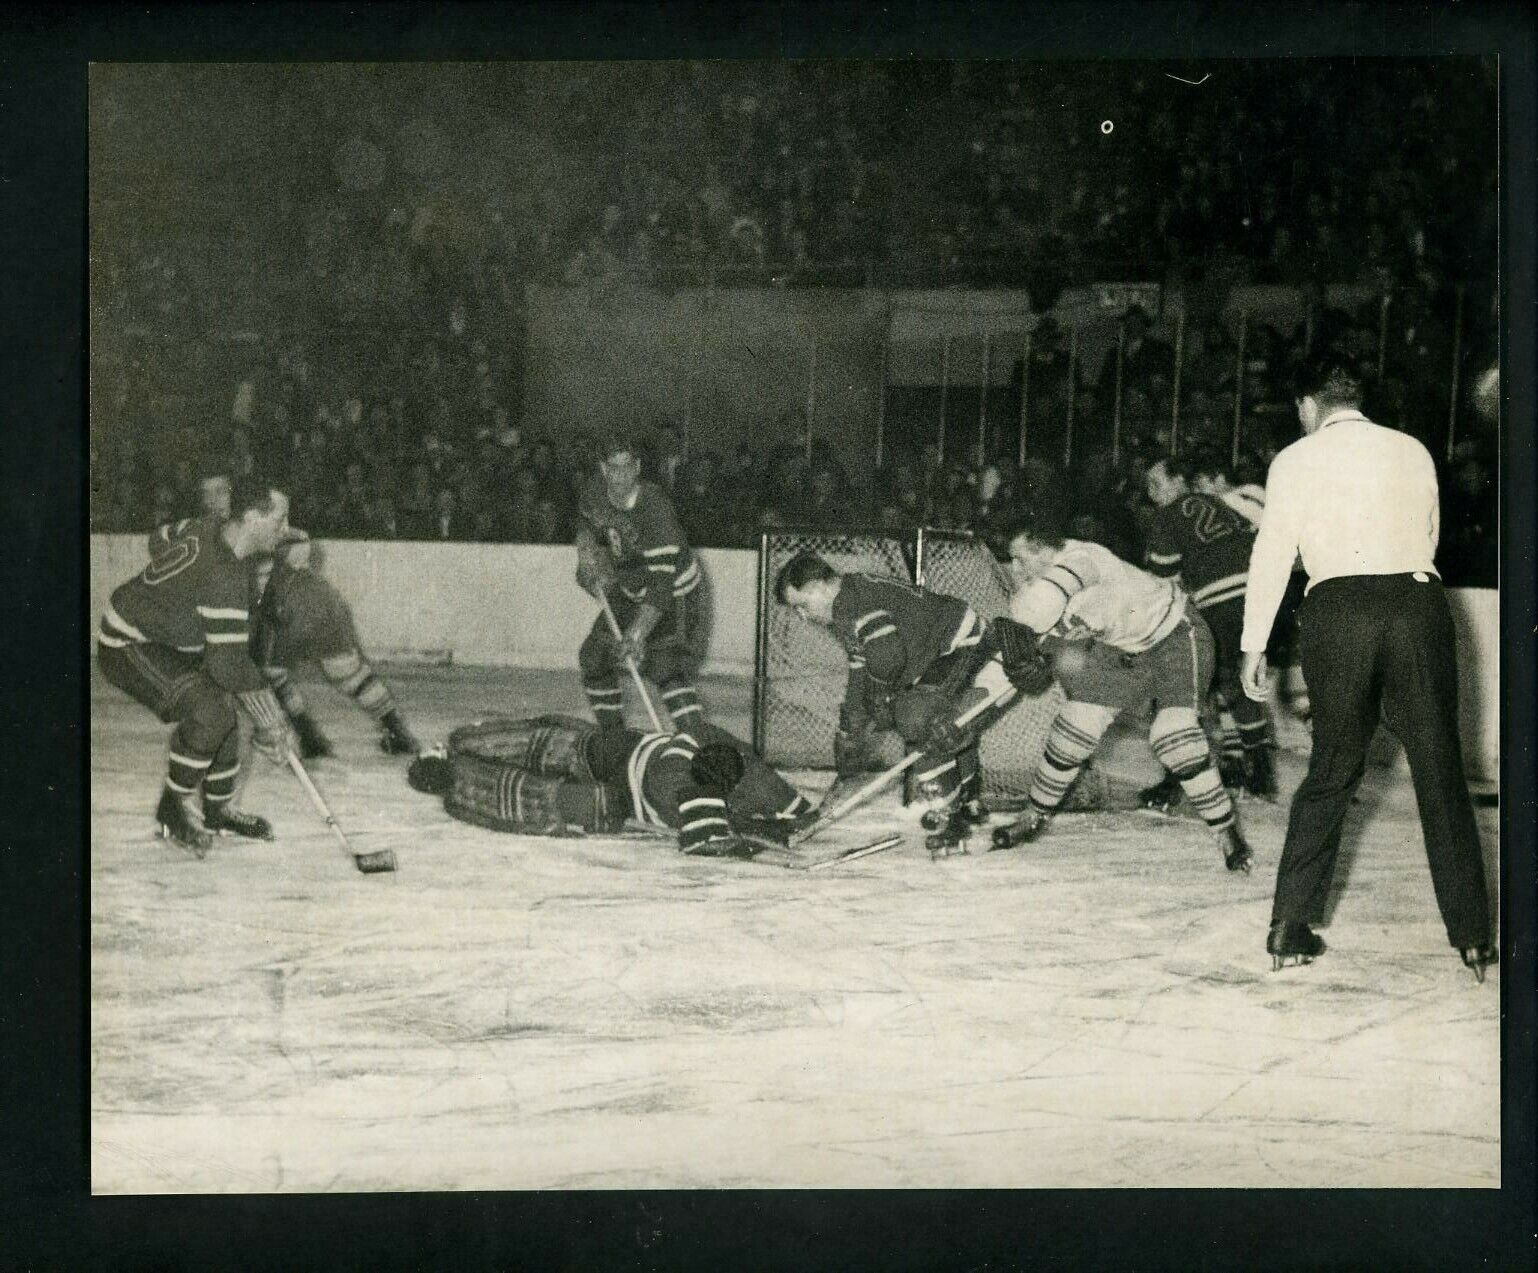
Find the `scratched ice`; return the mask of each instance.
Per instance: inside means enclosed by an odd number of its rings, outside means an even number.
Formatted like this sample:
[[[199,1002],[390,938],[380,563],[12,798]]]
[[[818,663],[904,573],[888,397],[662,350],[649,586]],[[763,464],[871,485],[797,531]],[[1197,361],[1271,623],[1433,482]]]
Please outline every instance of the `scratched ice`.
[[[92,698],[91,1071],[93,1189],[104,1192],[640,1187],[1498,1186],[1499,1182],[1499,970],[1480,988],[1444,943],[1404,771],[1374,766],[1356,812],[1322,961],[1273,975],[1262,949],[1285,807],[1244,806],[1259,863],[1254,876],[1229,876],[1199,825],[1138,814],[1065,818],[1031,850],[928,862],[919,832],[889,798],[854,818],[844,843],[902,824],[903,847],[823,875],[681,857],[662,842],[514,838],[458,824],[403,783],[403,764],[376,753],[367,721],[318,685],[312,692],[340,754],[313,772],[359,843],[397,848],[399,875],[360,877],[336,849],[289,776],[257,759],[243,802],[274,820],[276,844],[223,841],[199,864],[149,835],[165,730],[100,681]],[[430,737],[487,711],[583,710],[574,674],[393,668],[392,678],[415,723]],[[746,728],[747,685],[713,680],[705,695],[722,723]],[[1109,766],[1126,777],[1148,774],[1146,751],[1122,738]],[[1493,875],[1496,817],[1479,813]],[[1296,759],[1284,762],[1284,790],[1300,776]]]

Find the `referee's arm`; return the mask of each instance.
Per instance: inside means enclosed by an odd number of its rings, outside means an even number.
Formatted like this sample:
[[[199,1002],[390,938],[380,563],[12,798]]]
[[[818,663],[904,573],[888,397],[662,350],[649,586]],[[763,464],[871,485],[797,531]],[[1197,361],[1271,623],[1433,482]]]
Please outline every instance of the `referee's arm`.
[[[1280,456],[1268,470],[1264,511],[1251,555],[1247,579],[1242,642],[1241,685],[1247,697],[1262,702],[1269,696],[1265,655],[1275,617],[1285,593],[1300,544],[1300,497]]]

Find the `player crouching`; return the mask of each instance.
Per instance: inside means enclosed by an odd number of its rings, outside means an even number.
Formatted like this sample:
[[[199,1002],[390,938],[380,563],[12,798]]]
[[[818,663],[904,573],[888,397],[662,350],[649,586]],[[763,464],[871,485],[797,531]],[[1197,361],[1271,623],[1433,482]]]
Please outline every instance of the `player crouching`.
[[[1038,838],[1117,714],[1157,706],[1150,731],[1152,749],[1220,843],[1228,870],[1250,871],[1252,852],[1238,830],[1234,805],[1218,774],[1198,714],[1214,675],[1213,638],[1205,621],[1172,579],[1159,579],[1125,562],[1099,544],[1066,539],[1047,509],[1027,511],[1010,542],[1011,568],[1023,583],[1011,601],[1012,618],[1037,638],[1036,652],[1004,651],[1005,670],[1013,679],[1036,670],[1031,654],[1048,657],[1068,698],[1052,724],[1044,755],[1032,778],[1029,809],[1016,823],[995,833],[995,846],[1005,848]]]
[[[814,815],[807,801],[747,746],[721,729],[702,723],[687,733],[646,733],[622,727],[605,728],[569,716],[549,715],[533,718],[491,718],[456,729],[442,752],[421,755],[409,768],[408,781],[416,790],[443,795],[447,812],[462,820],[499,831],[558,836],[617,833],[630,819],[646,828],[674,830],[680,851],[696,855],[751,856],[768,843],[779,844]]]
[[[251,657],[247,565],[254,556],[272,552],[287,533],[288,499],[284,492],[251,479],[234,483],[230,518],[191,518],[169,525],[152,542],[151,560],[140,573],[114,590],[100,624],[97,662],[105,679],[176,727],[171,735],[168,768],[156,814],[160,834],[203,858],[216,832],[269,840],[273,833],[267,820],[232,807],[241,765],[236,703],[253,719],[255,744],[277,763],[285,763],[296,744],[285,716]]]

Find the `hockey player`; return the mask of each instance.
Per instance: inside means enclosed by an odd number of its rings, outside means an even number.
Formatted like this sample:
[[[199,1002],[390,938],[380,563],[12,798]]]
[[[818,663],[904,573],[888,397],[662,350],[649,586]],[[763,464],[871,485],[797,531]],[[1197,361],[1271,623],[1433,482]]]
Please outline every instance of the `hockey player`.
[[[314,719],[291,671],[303,662],[318,663],[327,680],[369,714],[380,727],[380,748],[387,754],[416,754],[421,748],[404,719],[389,687],[362,652],[349,606],[333,586],[311,569],[312,544],[306,532],[289,526],[285,539],[272,554],[255,554],[250,562],[254,657],[296,730],[301,757],[307,759],[331,756],[334,749]],[[217,461],[205,468],[199,482],[201,515],[225,520],[230,514],[231,477]],[[151,554],[165,527],[151,535]]]
[[[1213,639],[1205,621],[1172,579],[1159,579],[1119,559],[1102,545],[1066,539],[1050,508],[1026,509],[1010,542],[1012,568],[1024,584],[1011,598],[1012,617],[1036,637],[1035,658],[1049,657],[1068,699],[1052,724],[1043,758],[1034,772],[1027,810],[1015,824],[994,834],[998,848],[1033,840],[1045,831],[1053,813],[1117,714],[1157,706],[1150,731],[1151,747],[1219,841],[1228,870],[1249,870],[1252,854],[1237,827],[1234,806],[1217,773],[1198,714],[1213,675]],[[1015,680],[1020,653],[1006,648],[1004,669]]]
[[[288,498],[281,490],[244,478],[232,486],[230,519],[190,518],[166,527],[143,571],[114,590],[98,631],[98,665],[107,680],[175,727],[171,737],[168,769],[156,813],[160,834],[203,857],[215,832],[271,840],[272,829],[266,819],[231,808],[240,769],[240,740],[235,703],[253,719],[255,743],[275,762],[283,764],[297,742],[284,714],[250,655],[249,562],[255,555],[273,552],[287,532]],[[201,791],[201,810],[193,800]]]
[[[455,730],[445,753],[426,753],[411,764],[407,779],[417,790],[445,794],[446,808],[457,817],[496,829],[547,834],[617,831],[628,819],[649,827],[675,830],[680,851],[701,855],[739,855],[751,852],[743,837],[781,841],[814,815],[808,802],[744,743],[706,723],[687,733],[646,733],[621,727],[604,728],[570,717],[552,715],[524,720],[497,718]]]
[[[1239,636],[1243,620],[1246,575],[1255,538],[1254,526],[1224,499],[1192,490],[1193,465],[1168,457],[1152,464],[1145,473],[1146,493],[1157,510],[1147,531],[1146,566],[1154,576],[1178,577],[1213,634],[1216,669],[1213,689],[1222,709],[1230,714],[1238,737],[1239,783],[1251,794],[1270,800],[1276,797],[1273,733],[1265,705],[1248,698],[1239,686]],[[1156,787],[1141,794],[1144,805],[1166,808],[1179,801],[1179,782],[1171,773]]]
[[[969,704],[960,701],[997,650],[987,624],[965,602],[895,579],[860,573],[840,574],[815,553],[802,552],[784,566],[775,580],[775,597],[807,620],[829,628],[847,651],[848,677],[834,747],[835,767],[842,777],[869,769],[875,731],[895,728],[907,743],[925,751],[914,767],[914,784],[929,806],[922,816],[932,853],[947,853],[963,843],[970,828],[987,820],[981,801],[977,740],[986,717],[959,731],[952,722]]]
[[[579,507],[577,582],[591,595],[606,594],[624,638],[616,643],[603,614],[598,615],[578,654],[582,680],[594,716],[601,727],[623,727],[619,678],[627,655],[660,686],[667,711],[680,729],[690,728],[704,718],[694,679],[705,635],[699,602],[700,566],[685,537],[670,498],[656,483],[640,479],[640,457],[635,443],[626,435],[615,435],[603,445],[598,472],[581,491]]]

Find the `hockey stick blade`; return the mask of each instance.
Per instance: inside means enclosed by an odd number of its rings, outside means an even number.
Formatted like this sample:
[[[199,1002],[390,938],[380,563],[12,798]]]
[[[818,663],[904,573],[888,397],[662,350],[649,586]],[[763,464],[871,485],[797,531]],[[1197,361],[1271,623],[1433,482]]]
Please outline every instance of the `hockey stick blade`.
[[[821,871],[896,847],[902,843],[902,836],[893,834],[881,838],[868,844],[851,849],[833,857],[821,860],[808,864],[805,869],[809,871]]]
[[[397,871],[397,861],[393,850],[386,849],[382,850],[354,854],[355,865],[360,873],[368,874],[375,873],[391,873]]]

